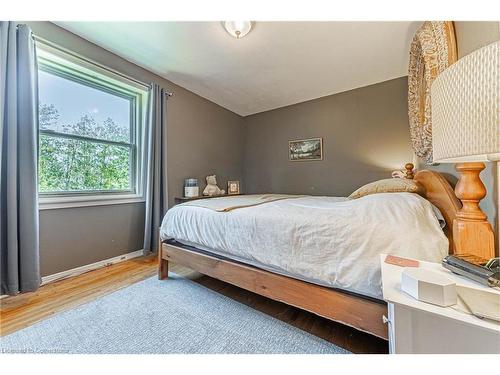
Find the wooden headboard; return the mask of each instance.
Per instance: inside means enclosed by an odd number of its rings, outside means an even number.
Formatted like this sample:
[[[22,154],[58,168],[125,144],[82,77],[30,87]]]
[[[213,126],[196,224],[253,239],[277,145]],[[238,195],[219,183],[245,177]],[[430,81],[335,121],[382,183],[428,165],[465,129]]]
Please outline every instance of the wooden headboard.
[[[424,191],[423,196],[437,207],[441,212],[445,220],[446,224],[444,231],[449,240],[450,247],[448,252],[451,254],[455,253],[454,244],[453,222],[457,216],[458,211],[462,208],[462,204],[456,196],[452,187],[444,177],[440,173],[429,170],[421,170],[414,175],[413,179],[424,187]]]

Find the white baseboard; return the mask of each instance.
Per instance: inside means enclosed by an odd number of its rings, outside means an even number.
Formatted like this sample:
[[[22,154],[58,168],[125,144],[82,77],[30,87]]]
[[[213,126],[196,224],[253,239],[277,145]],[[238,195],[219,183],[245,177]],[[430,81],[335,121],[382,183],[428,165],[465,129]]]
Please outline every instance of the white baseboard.
[[[90,264],[82,266],[50,275],[42,277],[42,285],[55,281],[78,275],[93,270],[104,267],[127,260],[138,257],[143,255],[143,250],[139,250],[125,254]]]

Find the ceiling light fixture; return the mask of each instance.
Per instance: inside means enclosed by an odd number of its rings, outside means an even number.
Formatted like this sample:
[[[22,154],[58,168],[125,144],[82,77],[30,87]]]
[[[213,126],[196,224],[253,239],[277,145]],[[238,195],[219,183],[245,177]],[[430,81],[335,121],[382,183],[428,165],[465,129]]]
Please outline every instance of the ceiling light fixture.
[[[223,25],[227,32],[232,36],[238,39],[242,38],[243,37],[249,33],[252,27],[252,22],[250,21],[225,21],[224,20]]]

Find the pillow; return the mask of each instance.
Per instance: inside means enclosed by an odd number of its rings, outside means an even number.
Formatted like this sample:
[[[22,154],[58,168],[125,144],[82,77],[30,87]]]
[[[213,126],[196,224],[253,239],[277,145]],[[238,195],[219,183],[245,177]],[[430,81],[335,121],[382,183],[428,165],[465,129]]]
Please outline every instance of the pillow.
[[[348,198],[355,199],[360,198],[367,195],[378,193],[405,192],[415,193],[419,194],[423,193],[423,187],[419,184],[411,179],[399,178],[391,178],[376,181],[365,185],[361,187],[352,193]]]

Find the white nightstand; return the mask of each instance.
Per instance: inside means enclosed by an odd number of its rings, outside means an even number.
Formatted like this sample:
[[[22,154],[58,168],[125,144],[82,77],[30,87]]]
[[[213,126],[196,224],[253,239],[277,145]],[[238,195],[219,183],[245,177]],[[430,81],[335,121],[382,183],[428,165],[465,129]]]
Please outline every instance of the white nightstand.
[[[455,310],[451,307],[446,308],[422,302],[412,298],[400,289],[402,267],[385,263],[386,254],[382,254],[380,259],[381,263],[383,291],[383,297],[388,304],[389,353],[401,354],[406,353],[425,353],[429,354],[438,353],[500,353],[500,322],[480,318]],[[459,285],[467,286],[479,289],[496,290],[486,287],[460,276],[456,275],[445,269],[439,264],[419,261],[421,267],[445,274]]]

